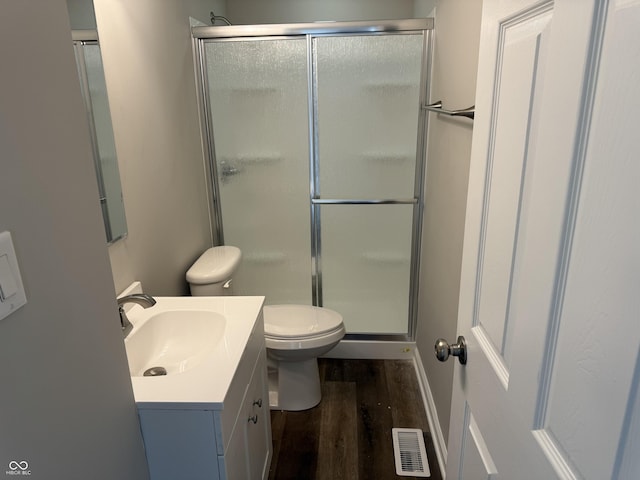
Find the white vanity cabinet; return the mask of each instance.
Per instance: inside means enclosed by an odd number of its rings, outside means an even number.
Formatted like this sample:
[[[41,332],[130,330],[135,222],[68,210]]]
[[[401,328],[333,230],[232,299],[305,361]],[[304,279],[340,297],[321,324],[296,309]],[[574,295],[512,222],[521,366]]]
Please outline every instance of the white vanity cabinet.
[[[251,380],[247,388],[233,429],[226,444],[223,437],[224,453],[218,457],[221,479],[235,480],[248,479],[255,480],[264,479],[268,477],[272,451],[272,446],[266,367],[264,350],[259,357],[252,374]],[[221,420],[225,415],[224,411],[220,414]]]
[[[272,453],[272,446],[263,322],[261,313],[256,321],[222,402],[206,402],[184,403],[172,405],[143,403],[138,405],[139,414],[151,480],[267,480]],[[209,381],[216,382],[215,373]]]

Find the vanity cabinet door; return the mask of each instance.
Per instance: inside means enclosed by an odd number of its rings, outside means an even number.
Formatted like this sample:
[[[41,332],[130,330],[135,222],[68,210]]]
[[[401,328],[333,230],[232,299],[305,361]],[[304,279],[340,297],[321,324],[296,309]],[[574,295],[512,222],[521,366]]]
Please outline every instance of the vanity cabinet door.
[[[265,350],[263,350],[259,357],[254,370],[251,382],[247,390],[245,401],[245,409],[247,413],[245,424],[246,459],[248,470],[248,480],[259,480],[268,478],[272,449],[272,444],[266,364]]]
[[[174,480],[178,479],[201,480],[216,480],[220,479],[214,428],[213,413],[209,411],[166,409],[139,409],[139,415],[151,480]]]
[[[246,418],[244,418],[244,409],[241,409],[237,421],[242,423],[237,424],[229,440],[228,448],[224,455],[218,457],[218,462],[220,470],[220,480],[248,480],[248,469],[246,457],[246,451],[244,431],[244,423],[246,423]]]
[[[249,383],[246,389],[240,410],[224,456],[219,456],[220,472],[220,478],[224,480],[266,480],[268,476],[272,450],[270,415],[268,400],[268,392],[265,349],[263,348],[254,366]]]

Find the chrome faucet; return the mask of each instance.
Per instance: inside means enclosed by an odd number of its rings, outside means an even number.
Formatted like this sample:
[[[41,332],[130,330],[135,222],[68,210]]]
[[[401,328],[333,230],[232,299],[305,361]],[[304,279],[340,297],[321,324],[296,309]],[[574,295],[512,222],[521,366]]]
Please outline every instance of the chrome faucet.
[[[129,303],[136,303],[144,308],[148,308],[156,304],[155,299],[149,295],[140,293],[142,294],[134,294],[119,298],[117,300],[119,311],[121,326],[125,338],[129,334],[133,327],[127,316],[127,315],[124,309],[124,304]]]

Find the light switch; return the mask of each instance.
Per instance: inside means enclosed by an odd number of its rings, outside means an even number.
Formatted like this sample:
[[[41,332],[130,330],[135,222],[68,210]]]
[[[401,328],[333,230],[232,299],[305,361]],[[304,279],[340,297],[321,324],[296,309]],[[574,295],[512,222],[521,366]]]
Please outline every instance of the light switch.
[[[17,293],[18,287],[8,261],[8,255],[0,255],[0,301],[4,302],[6,300]]]
[[[0,320],[11,314],[26,303],[26,297],[11,236],[9,232],[2,232],[0,235]]]

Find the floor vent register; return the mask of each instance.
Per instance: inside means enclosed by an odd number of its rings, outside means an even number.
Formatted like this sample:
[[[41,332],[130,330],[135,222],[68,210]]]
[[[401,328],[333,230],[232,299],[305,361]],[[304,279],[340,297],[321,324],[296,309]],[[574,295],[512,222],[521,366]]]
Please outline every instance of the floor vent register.
[[[392,433],[395,460],[396,474],[400,476],[426,477],[430,477],[430,471],[424,442],[423,431],[419,429],[393,428]]]

